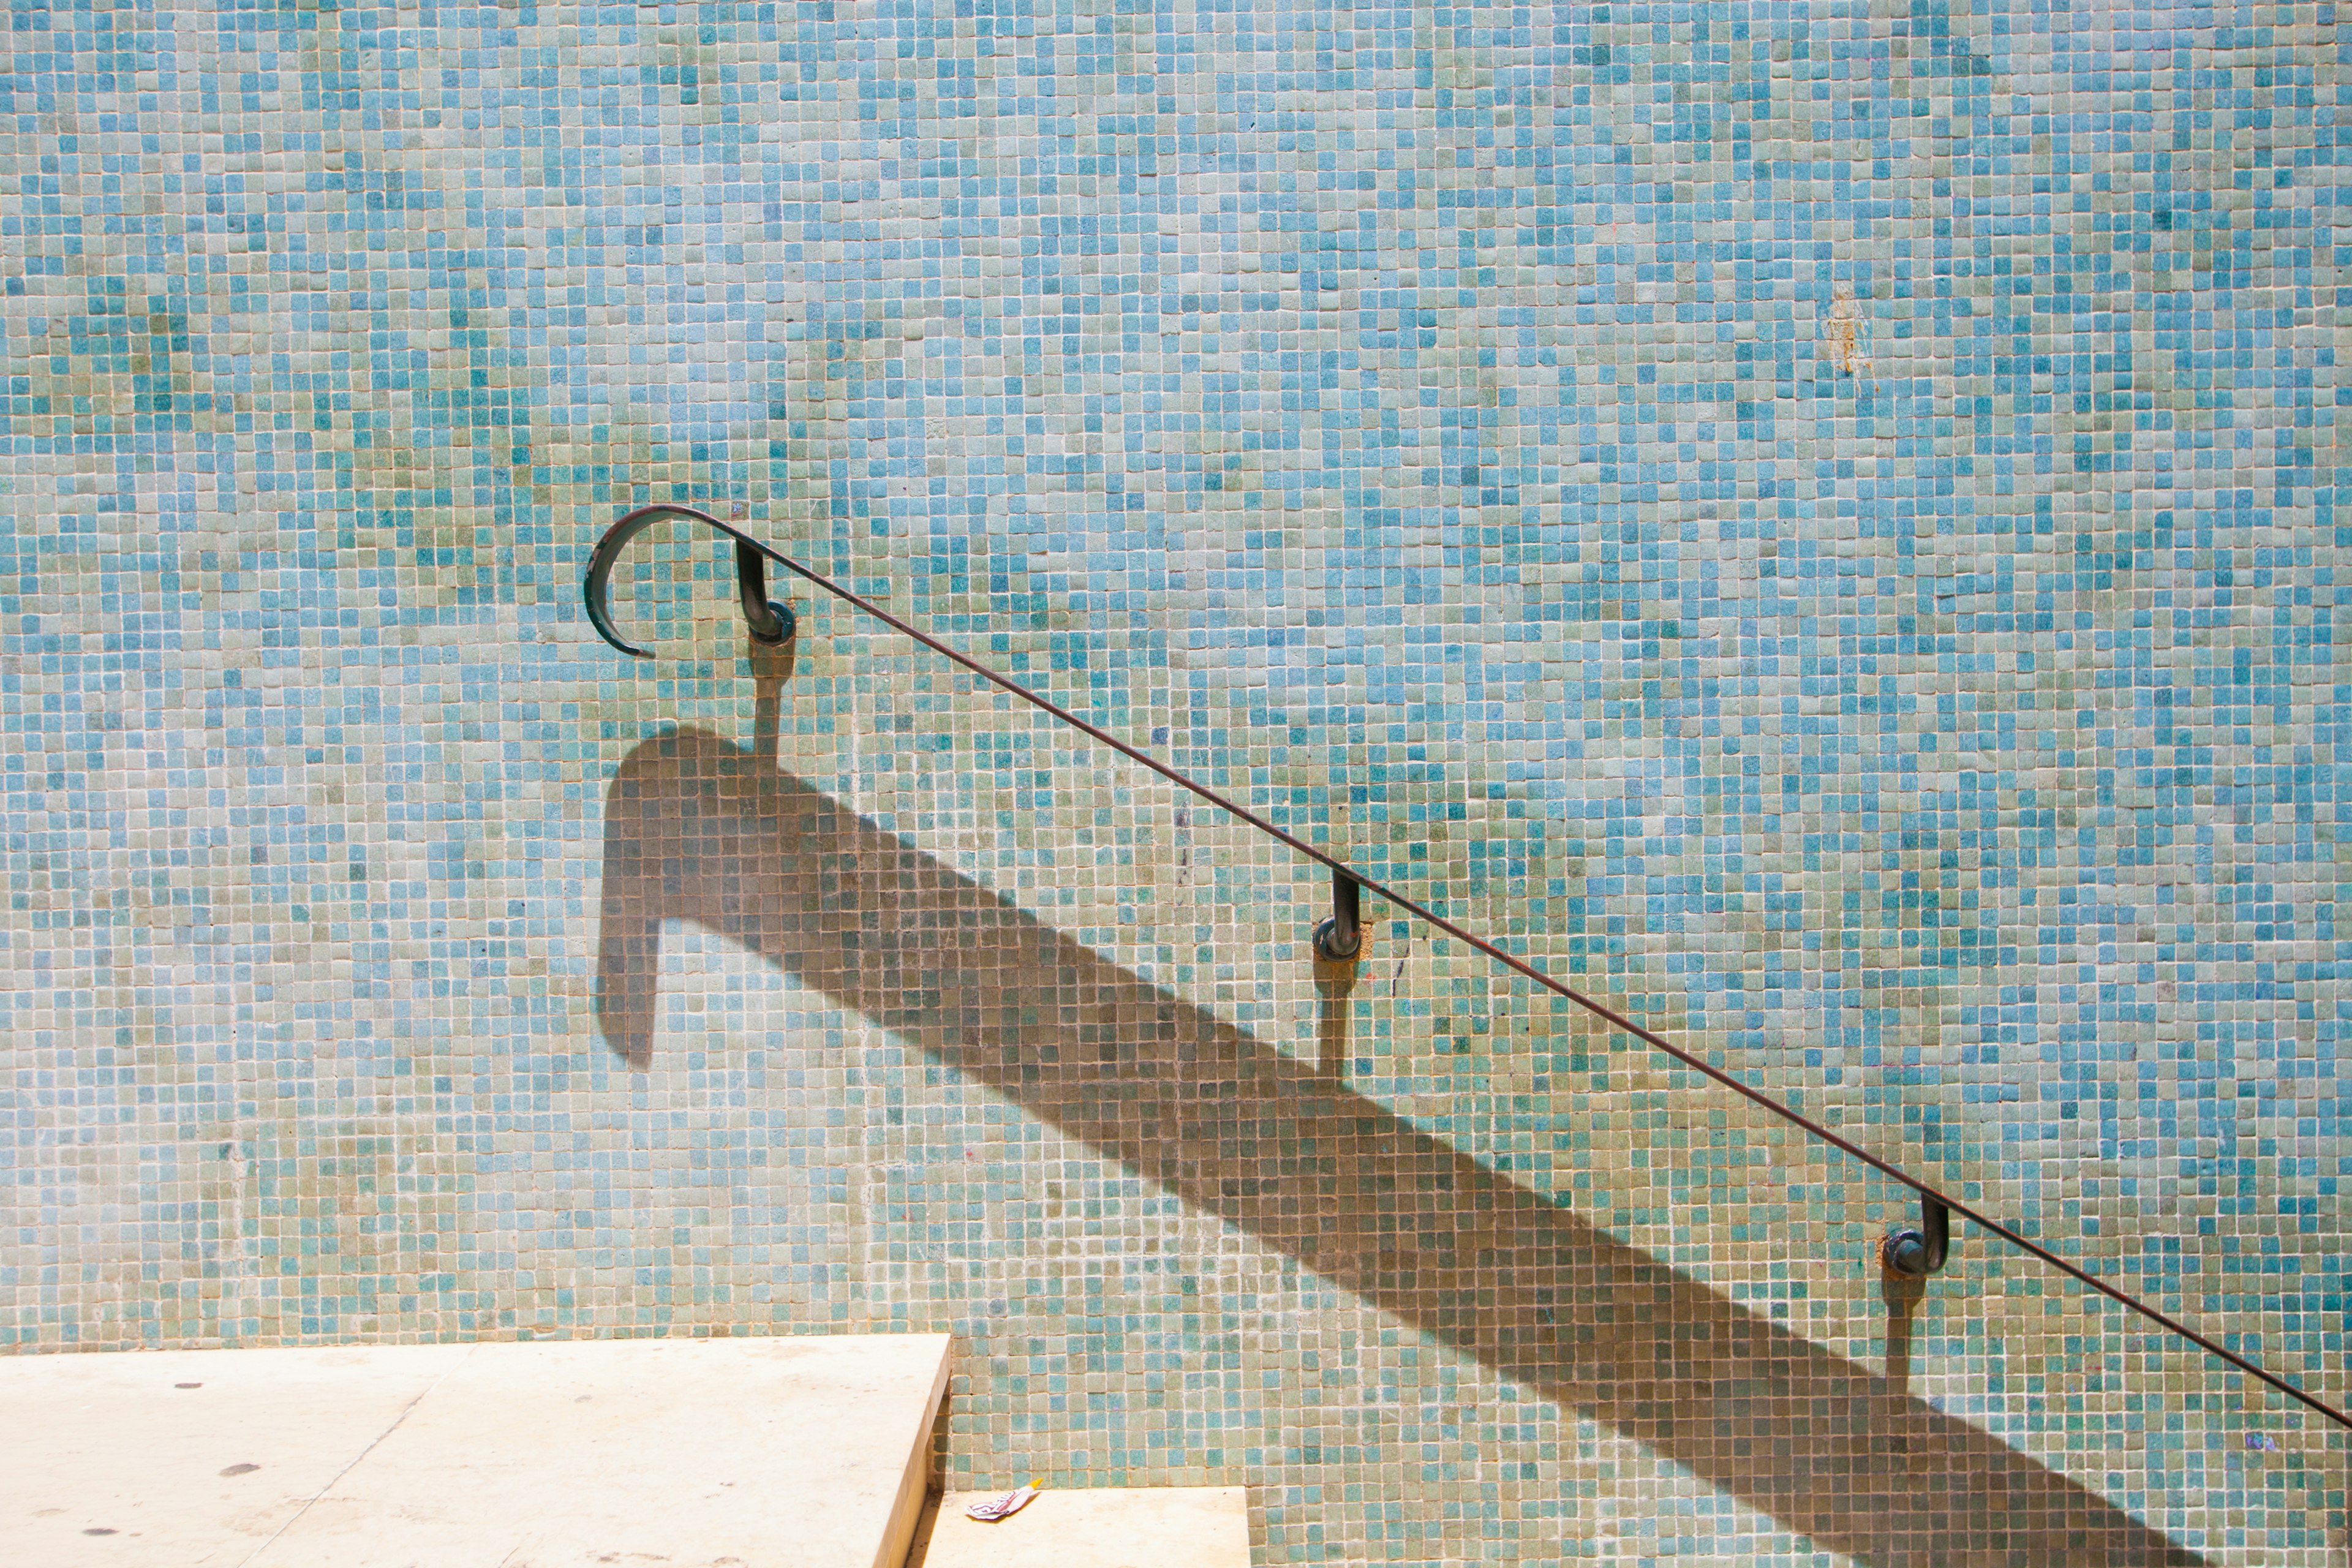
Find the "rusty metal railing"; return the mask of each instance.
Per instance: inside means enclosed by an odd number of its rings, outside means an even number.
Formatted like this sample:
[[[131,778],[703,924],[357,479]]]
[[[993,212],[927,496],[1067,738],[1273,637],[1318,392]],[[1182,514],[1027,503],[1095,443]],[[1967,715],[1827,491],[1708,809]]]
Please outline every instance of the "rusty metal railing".
[[[740,599],[756,641],[778,645],[792,637],[795,623],[789,606],[767,599],[765,563],[773,563],[961,668],[1269,837],[1331,872],[1335,911],[1312,933],[1313,949],[1326,960],[1352,961],[1361,950],[1358,911],[1361,894],[1370,893],[1704,1076],[1918,1195],[1922,1225],[1888,1235],[1882,1246],[1882,1262],[1891,1271],[1916,1279],[1940,1269],[1948,1252],[1949,1216],[1954,1214],[2341,1426],[2352,1431],[2352,1415],[1951,1195],[1575,988],[1297,837],[1249,809],[740,530],[698,509],[677,503],[656,503],[628,511],[606,531],[592,552],[583,587],[589,618],[604,640],[626,655],[653,657],[618,636],[610,617],[609,580],[622,551],[635,535],[667,515],[706,523],[734,542]]]

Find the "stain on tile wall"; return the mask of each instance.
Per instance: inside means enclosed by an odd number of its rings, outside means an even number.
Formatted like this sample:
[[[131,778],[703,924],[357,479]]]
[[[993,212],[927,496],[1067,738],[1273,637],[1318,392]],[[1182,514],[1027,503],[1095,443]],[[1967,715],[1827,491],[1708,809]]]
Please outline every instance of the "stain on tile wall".
[[[663,657],[613,655],[577,607],[588,544],[630,504],[686,499],[730,517],[2073,1256],[2339,1400],[2347,1274],[2338,1127],[2336,123],[2344,70],[2332,6],[1896,4],[1423,8],[1074,0],[551,6],[81,4],[15,9],[0,82],[0,1033],[8,1053],[1,1341],[16,1352],[483,1336],[952,1330],[961,1352],[943,1459],[956,1486],[1246,1483],[1266,1563],[2337,1563],[2347,1538],[2341,1436],[1977,1236],[1923,1289],[1875,1268],[1902,1194],[1380,908],[1353,973],[1311,961],[1325,879],[1277,849],[804,594],[797,645],[754,660],[719,551],[681,531],[648,537],[620,574],[619,612]]]

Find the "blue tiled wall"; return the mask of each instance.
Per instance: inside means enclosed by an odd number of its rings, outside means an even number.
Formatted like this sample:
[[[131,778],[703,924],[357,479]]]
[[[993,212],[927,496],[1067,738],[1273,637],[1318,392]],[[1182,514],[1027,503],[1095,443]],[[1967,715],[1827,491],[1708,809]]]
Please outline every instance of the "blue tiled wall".
[[[2342,1435],[1978,1236],[1923,1293],[1875,1270],[1897,1194],[1383,910],[1353,972],[1309,961],[1319,880],[1284,853],[1023,716],[805,589],[789,659],[747,647],[717,546],[677,532],[632,558],[620,608],[663,655],[635,665],[596,642],[577,604],[587,546],[628,505],[676,498],[719,510],[1009,669],[2314,1388],[2346,1394],[2338,946],[2339,43],[2334,5],[1667,5],[1449,8],[1029,0],[621,6],[14,4],[0,72],[0,675],[7,1345],[20,1351],[480,1335],[951,1329],[961,1338],[949,1479],[1248,1483],[1264,1562],[2337,1563],[2346,1539]]]

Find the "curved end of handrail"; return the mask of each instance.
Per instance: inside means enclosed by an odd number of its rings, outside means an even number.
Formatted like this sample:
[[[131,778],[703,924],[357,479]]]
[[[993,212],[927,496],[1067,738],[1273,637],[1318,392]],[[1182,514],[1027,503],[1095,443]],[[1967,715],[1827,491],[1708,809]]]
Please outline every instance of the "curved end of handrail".
[[[636,535],[664,516],[680,516],[706,523],[740,543],[748,537],[707,512],[679,503],[657,502],[629,510],[607,529],[593,550],[583,584],[585,608],[593,628],[607,643],[625,655],[644,659],[655,657],[651,650],[634,645],[619,636],[611,620],[609,579],[623,551]]]

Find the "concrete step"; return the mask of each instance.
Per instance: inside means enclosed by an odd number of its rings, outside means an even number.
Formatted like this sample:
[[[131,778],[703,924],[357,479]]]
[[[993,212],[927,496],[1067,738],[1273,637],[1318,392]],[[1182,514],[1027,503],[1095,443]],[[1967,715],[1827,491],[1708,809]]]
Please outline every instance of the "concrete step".
[[[949,1375],[947,1335],[608,1341],[0,1357],[0,1531],[8,1562],[35,1567],[563,1568],[607,1563],[772,1568],[898,1568],[923,1506],[932,1428]]]
[[[964,1509],[985,1494],[949,1494],[935,1504],[908,1568],[1248,1568],[1252,1562],[1245,1488],[1162,1488],[1057,1490],[1048,1488],[1014,1516],[992,1524],[971,1521]]]

